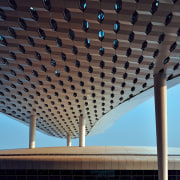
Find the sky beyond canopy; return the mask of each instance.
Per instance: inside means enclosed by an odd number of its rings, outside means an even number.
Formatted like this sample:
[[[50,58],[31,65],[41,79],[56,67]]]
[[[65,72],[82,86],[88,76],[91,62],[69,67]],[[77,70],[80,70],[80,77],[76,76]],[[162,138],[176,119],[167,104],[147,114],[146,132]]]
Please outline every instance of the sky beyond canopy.
[[[86,137],[86,146],[156,146],[156,138],[155,119],[154,98],[152,98],[138,106],[123,116],[110,128],[102,134],[91,136]],[[1,113],[0,114],[0,150],[7,149],[28,148],[29,144],[29,127],[13,119],[12,119]],[[180,147],[180,88],[180,84],[167,91],[167,98],[168,120],[168,147]],[[37,131],[36,132],[36,147],[66,146],[66,139],[62,139],[49,136]],[[72,139],[72,146],[78,146],[78,139]]]

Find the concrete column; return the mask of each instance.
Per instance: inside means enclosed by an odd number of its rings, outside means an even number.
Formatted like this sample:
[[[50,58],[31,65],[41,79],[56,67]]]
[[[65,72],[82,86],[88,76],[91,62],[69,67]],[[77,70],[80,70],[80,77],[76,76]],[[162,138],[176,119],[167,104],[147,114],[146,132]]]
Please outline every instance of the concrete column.
[[[155,98],[155,102],[156,122],[156,130],[157,142],[158,162],[158,172],[159,180],[168,180],[168,153],[167,134],[167,94],[166,79],[164,74],[163,73],[159,73],[159,74],[154,75],[154,86]]]
[[[67,147],[71,147],[71,135],[69,134],[67,134]]]
[[[82,115],[79,117],[79,147],[84,147],[85,145],[85,122]]]
[[[35,148],[35,137],[36,123],[36,116],[34,115],[32,115],[30,121],[29,137],[29,147],[30,149]]]

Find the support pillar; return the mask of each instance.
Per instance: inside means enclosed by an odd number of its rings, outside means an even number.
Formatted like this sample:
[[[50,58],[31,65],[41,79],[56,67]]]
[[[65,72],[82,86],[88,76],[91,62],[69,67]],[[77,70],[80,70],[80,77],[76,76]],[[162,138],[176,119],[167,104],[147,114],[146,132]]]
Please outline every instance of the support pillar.
[[[165,74],[161,73],[157,73],[159,74],[154,75],[154,86],[155,102],[156,122],[156,130],[157,142],[158,162],[158,172],[159,180],[168,180],[168,153],[167,134],[167,91]]]
[[[34,115],[32,115],[30,121],[29,137],[29,147],[30,149],[35,148],[35,137],[36,123],[36,116]]]
[[[71,135],[69,134],[67,134],[67,147],[71,147]]]
[[[79,147],[84,147],[85,145],[85,119],[84,121],[82,114],[79,118]]]

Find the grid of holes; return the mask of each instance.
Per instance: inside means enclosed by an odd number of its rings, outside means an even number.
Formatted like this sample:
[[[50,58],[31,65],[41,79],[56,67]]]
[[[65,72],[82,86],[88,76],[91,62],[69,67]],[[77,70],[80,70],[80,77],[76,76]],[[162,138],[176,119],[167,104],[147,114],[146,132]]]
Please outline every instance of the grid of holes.
[[[2,55],[1,60],[0,72],[1,98],[1,111],[16,117],[26,122],[29,122],[29,116],[33,113],[37,113],[37,126],[41,129],[50,134],[59,137],[65,137],[68,132],[74,137],[78,137],[78,118],[82,113],[87,120],[86,135],[100,118],[113,108],[136,95],[153,86],[153,72],[166,71],[168,80],[171,79],[179,73],[179,61],[177,54],[179,49],[178,45],[180,33],[179,25],[179,18],[176,13],[177,9],[173,12],[174,6],[179,4],[175,0],[164,3],[154,0],[152,4],[136,1],[128,2],[117,0],[113,2],[103,1],[98,2],[81,0],[80,1],[68,2],[64,1],[62,7],[57,7],[49,0],[43,0],[40,2],[29,1],[26,3],[19,4],[14,0],[9,0],[4,4],[0,6],[0,15],[2,27],[0,38],[1,45],[0,50]],[[166,54],[161,49],[165,47],[167,50]],[[7,6],[11,9],[2,8]],[[13,20],[13,26],[10,24]],[[24,11],[23,16],[20,14]]]

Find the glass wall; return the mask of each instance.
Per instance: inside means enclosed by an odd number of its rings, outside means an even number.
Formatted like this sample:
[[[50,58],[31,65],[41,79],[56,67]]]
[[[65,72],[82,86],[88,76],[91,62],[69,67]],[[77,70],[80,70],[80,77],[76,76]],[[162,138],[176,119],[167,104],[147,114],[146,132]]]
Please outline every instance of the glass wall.
[[[154,170],[0,170],[0,180],[158,180],[158,171]],[[169,170],[169,176],[168,180],[180,180],[180,170]]]

